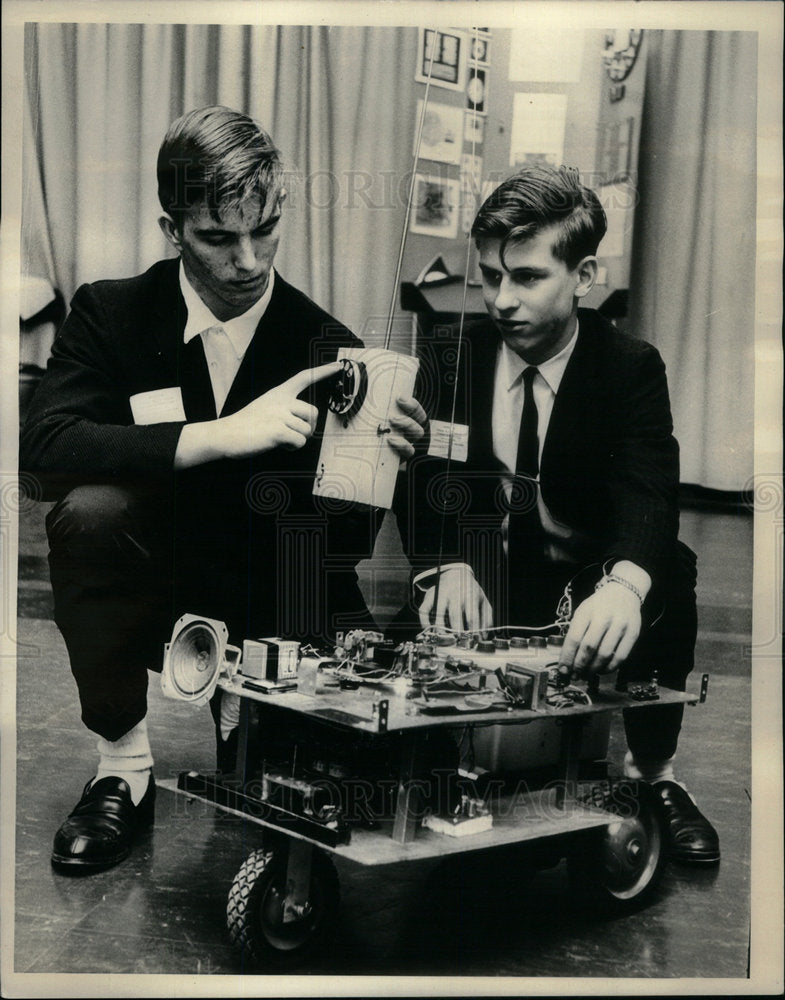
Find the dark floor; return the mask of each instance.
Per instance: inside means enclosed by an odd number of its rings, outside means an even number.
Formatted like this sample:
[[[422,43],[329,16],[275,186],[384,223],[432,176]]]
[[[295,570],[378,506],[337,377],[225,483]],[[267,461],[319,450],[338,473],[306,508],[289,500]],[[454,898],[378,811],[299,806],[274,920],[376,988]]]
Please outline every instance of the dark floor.
[[[469,854],[449,863],[420,862],[377,868],[339,863],[343,904],[332,951],[310,971],[347,975],[543,977],[742,978],[747,975],[749,916],[750,674],[752,520],[743,514],[685,512],[681,536],[699,552],[701,629],[696,673],[711,672],[708,702],[688,709],[681,743],[679,772],[719,830],[724,858],[719,867],[705,871],[670,865],[655,901],[644,910],[614,921],[580,911],[571,897],[563,865],[536,875],[531,885],[508,859],[504,867]],[[52,621],[39,509],[23,514],[20,537],[15,971],[31,973],[116,973],[243,974],[224,934],[226,893],[243,858],[259,843],[258,831],[199,804],[186,805],[167,790],[159,792],[155,826],[128,861],[112,871],[75,881],[52,873],[49,862],[52,835],[92,773],[93,737],[80,727],[77,700],[62,641]],[[213,767],[213,734],[208,711],[163,699],[156,676],[151,675],[150,731],[159,779],[174,776],[180,769]],[[617,729],[612,730],[611,755],[619,762],[624,751]]]

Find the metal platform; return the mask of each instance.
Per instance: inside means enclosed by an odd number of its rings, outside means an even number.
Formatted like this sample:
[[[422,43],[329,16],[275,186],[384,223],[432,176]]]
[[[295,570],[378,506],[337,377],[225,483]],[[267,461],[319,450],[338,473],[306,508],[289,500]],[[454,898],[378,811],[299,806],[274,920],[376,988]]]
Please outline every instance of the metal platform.
[[[558,790],[554,788],[528,793],[501,796],[492,804],[493,827],[489,830],[460,837],[447,836],[418,826],[416,837],[403,843],[392,838],[394,823],[388,822],[378,830],[352,829],[350,843],[334,844],[308,836],[294,825],[286,825],[283,830],[286,835],[318,846],[348,860],[367,866],[391,864],[402,861],[421,860],[485,849],[573,833],[606,825],[615,818],[606,811],[572,801],[564,807],[557,804]],[[281,825],[225,803],[214,803],[221,811],[239,816],[260,826],[281,830]],[[195,800],[210,801],[205,795],[178,788],[178,779],[166,779],[157,782],[158,787]],[[194,785],[210,782],[210,777],[190,772]]]
[[[403,694],[392,689],[384,698],[376,686],[364,686],[355,692],[330,689],[312,696],[292,691],[266,694],[224,681],[221,686],[242,696],[236,772],[224,778],[183,771],[178,782],[161,782],[161,786],[203,801],[299,840],[307,841],[365,865],[385,864],[405,859],[427,858],[548,837],[609,824],[611,813],[581,804],[579,793],[579,760],[582,732],[589,718],[597,713],[646,706],[696,702],[705,698],[706,677],[699,696],[660,688],[658,700],[642,702],[612,688],[592,691],[592,703],[558,708],[546,706],[539,710],[493,707],[485,711],[465,711],[465,697],[456,693],[429,699],[426,713]],[[247,770],[251,705],[254,701],[344,729],[377,734],[400,734],[393,819],[376,831],[353,827],[350,832],[339,824],[324,823],[264,799],[263,779]],[[494,826],[489,830],[458,838],[422,828],[424,809],[418,779],[421,738],[427,730],[456,724],[456,713],[449,710],[461,701],[464,705],[457,710],[462,725],[497,724],[523,725],[537,718],[557,718],[562,729],[557,777],[545,790],[531,792],[522,787],[513,798],[503,798],[493,804]],[[432,714],[432,702],[445,706],[446,712]],[[525,760],[520,771],[525,778]]]
[[[314,695],[306,695],[295,690],[267,693],[244,687],[240,676],[218,682],[221,688],[243,698],[290,710],[321,721],[370,733],[406,731],[443,726],[475,724],[524,724],[535,719],[559,717],[565,719],[621,709],[678,703],[694,704],[705,696],[675,691],[660,687],[657,701],[637,701],[611,687],[601,687],[592,694],[592,705],[577,704],[564,708],[543,707],[537,710],[515,708],[504,705],[500,692],[489,693],[487,709],[478,710],[474,705],[476,694],[468,703],[466,696],[459,693],[431,694],[427,703],[417,702],[396,691],[394,684],[366,684],[354,691],[327,688]]]

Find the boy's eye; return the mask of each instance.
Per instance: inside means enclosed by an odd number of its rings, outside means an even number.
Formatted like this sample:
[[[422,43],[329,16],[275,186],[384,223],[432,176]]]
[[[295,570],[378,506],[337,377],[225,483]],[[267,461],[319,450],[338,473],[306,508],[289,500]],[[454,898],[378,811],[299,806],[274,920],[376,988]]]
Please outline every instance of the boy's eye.
[[[276,227],[279,220],[277,218],[266,223],[255,230],[253,235],[258,238],[266,236],[272,233]]]

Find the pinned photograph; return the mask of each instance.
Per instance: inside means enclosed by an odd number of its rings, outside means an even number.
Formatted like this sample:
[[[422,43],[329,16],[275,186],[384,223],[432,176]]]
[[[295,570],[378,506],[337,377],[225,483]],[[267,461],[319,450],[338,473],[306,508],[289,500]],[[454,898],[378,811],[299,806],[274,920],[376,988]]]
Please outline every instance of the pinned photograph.
[[[411,233],[448,238],[456,238],[458,229],[459,181],[418,174],[415,179],[415,189],[410,229]]]
[[[477,65],[487,67],[490,65],[490,38],[486,35],[479,35],[472,34],[469,41],[469,59],[470,65]]]
[[[467,51],[467,40],[465,32],[451,29],[422,29],[419,35],[417,65],[415,80],[419,82],[429,82],[433,85],[457,91],[463,90],[466,77]]]
[[[467,142],[475,144],[483,143],[484,137],[484,118],[473,111],[467,111],[465,115],[464,124],[464,137]]]
[[[487,114],[486,91],[487,82],[486,79],[486,69],[474,65],[469,67],[469,76],[467,86],[467,108],[475,113],[484,115]]]
[[[422,158],[456,165],[460,163],[463,139],[463,110],[459,107],[429,102],[425,111],[419,152]],[[417,116],[418,128],[423,112],[423,100],[418,101]],[[415,133],[413,149],[417,150],[417,133]]]
[[[464,154],[461,158],[461,232],[468,234],[480,203],[480,194],[481,190],[483,161],[481,156],[470,154]]]

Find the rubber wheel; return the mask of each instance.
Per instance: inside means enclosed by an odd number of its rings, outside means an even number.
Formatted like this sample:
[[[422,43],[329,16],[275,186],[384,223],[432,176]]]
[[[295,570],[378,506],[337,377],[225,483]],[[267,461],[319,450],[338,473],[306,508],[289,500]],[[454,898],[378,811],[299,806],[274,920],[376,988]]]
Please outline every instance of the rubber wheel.
[[[665,864],[664,832],[654,792],[645,782],[620,781],[612,784],[599,797],[595,794],[592,802],[617,815],[618,819],[579,838],[567,858],[568,870],[573,888],[578,893],[578,900],[594,906],[598,904],[611,911],[622,911],[643,906],[655,891]]]
[[[269,964],[301,963],[317,950],[334,921],[338,906],[340,893],[337,873],[333,864],[323,852],[313,851],[310,896],[305,913],[301,918],[284,923],[283,916],[286,876],[286,853],[277,851],[260,849],[251,853],[237,872],[228,896],[227,909],[227,924],[230,940],[243,960],[254,966]]]

